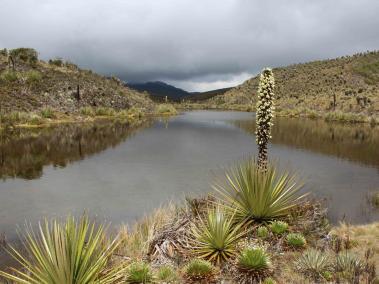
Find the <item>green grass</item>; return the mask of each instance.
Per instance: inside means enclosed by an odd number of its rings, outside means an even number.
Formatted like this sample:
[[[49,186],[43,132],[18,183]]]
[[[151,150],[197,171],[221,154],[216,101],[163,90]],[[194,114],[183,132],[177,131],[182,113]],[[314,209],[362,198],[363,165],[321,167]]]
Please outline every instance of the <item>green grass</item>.
[[[80,114],[85,115],[83,116],[88,116],[92,117],[96,115],[95,112],[95,110],[91,107],[82,107],[80,110]]]
[[[179,277],[176,271],[172,266],[166,265],[161,267],[160,267],[157,273],[157,278],[160,282],[167,283],[173,283],[177,281]]]
[[[69,216],[63,224],[54,219],[51,223],[47,221],[39,225],[38,234],[33,231],[31,227],[27,227],[25,238],[24,247],[25,251],[19,251],[10,246],[10,253],[22,268],[18,269],[14,268],[12,274],[0,271],[0,275],[16,283],[74,283],[78,284],[101,283],[112,283],[121,277],[124,272],[120,267],[115,267],[111,269],[107,267],[110,257],[119,244],[117,240],[110,241],[106,238],[103,225],[98,226],[87,219],[86,215],[79,220]]]
[[[332,121],[352,123],[356,123],[365,122],[366,120],[365,116],[359,114],[342,112],[343,111],[338,111],[334,112],[329,112],[325,114],[324,119],[327,121]]]
[[[287,223],[283,221],[272,221],[270,224],[270,228],[271,230],[274,234],[279,235],[284,234],[288,229],[288,223]]]
[[[195,240],[194,243],[194,250],[200,258],[203,258],[213,262],[220,263],[229,259],[236,254],[236,245],[239,240],[244,234],[241,230],[241,224],[235,225],[233,215],[228,215],[219,205],[214,209],[209,209],[205,217],[200,218],[200,223],[192,226],[192,234]]]
[[[262,239],[266,239],[269,235],[269,231],[268,231],[267,227],[263,226],[259,226],[261,227],[258,227],[257,232],[257,236]]]
[[[183,273],[185,277],[186,278],[193,281],[204,280],[208,279],[209,280],[213,279],[215,275],[216,269],[211,263],[205,260],[199,259],[193,259],[188,263],[186,264],[183,270]]]
[[[153,281],[153,275],[150,267],[148,263],[142,262],[134,262],[128,266],[126,282],[129,283],[137,284],[142,283],[152,283]]]
[[[273,219],[288,215],[291,209],[295,207],[301,200],[303,196],[298,194],[299,190],[302,188],[302,184],[297,180],[296,176],[286,172],[279,172],[274,165],[269,163],[267,167],[267,171],[261,171],[257,165],[255,159],[248,159],[233,167],[225,172],[225,179],[214,184],[213,187],[218,193],[218,197],[221,203],[225,204],[225,208],[231,212],[235,212],[235,217],[238,222],[250,222],[254,220],[260,221]]]
[[[19,77],[19,73],[11,70],[4,70],[0,75],[0,79],[5,82],[13,82],[17,81]]]
[[[112,108],[103,107],[99,107],[95,109],[95,112],[96,116],[114,116],[116,113],[116,111]]]
[[[27,82],[30,84],[36,83],[42,80],[42,74],[39,72],[35,70],[30,70],[26,72],[25,75]]]
[[[238,258],[238,267],[243,270],[248,271],[252,271],[257,272],[268,269],[271,267],[271,259],[267,252],[266,252],[264,248],[258,247],[256,248],[248,248],[243,250]]]
[[[56,116],[53,109],[48,107],[44,108],[40,111],[40,113],[41,117],[43,118],[47,118],[51,119],[56,118]]]
[[[306,241],[305,237],[302,234],[298,233],[291,233],[286,236],[286,240],[288,245],[294,247],[303,247],[306,245]]]

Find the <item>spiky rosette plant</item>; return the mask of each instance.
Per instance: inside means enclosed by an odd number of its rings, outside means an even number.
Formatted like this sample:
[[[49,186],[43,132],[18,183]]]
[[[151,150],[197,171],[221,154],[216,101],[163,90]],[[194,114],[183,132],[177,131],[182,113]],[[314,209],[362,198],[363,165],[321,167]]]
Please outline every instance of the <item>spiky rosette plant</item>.
[[[258,90],[258,99],[256,107],[256,141],[258,145],[258,164],[261,169],[266,169],[267,165],[268,157],[267,146],[268,148],[268,142],[271,137],[271,128],[273,124],[274,112],[274,92],[275,82],[273,73],[270,68],[265,68],[262,72],[260,76],[260,80]]]

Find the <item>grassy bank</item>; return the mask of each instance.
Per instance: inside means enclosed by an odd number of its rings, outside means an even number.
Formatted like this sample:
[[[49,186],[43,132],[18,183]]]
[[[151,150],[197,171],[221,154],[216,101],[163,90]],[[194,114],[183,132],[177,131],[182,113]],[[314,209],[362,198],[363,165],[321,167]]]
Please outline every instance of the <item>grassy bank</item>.
[[[71,113],[63,113],[50,108],[44,108],[38,111],[28,112],[20,112],[0,113],[0,129],[3,129],[11,127],[45,127],[53,124],[66,123],[85,122],[92,121],[96,119],[114,119],[118,118],[125,119],[132,121],[140,119],[144,117],[153,116],[167,116],[176,115],[177,113],[176,109],[170,104],[162,104],[156,106],[155,110],[147,112],[142,108],[130,108],[126,110],[117,110],[113,108],[101,107],[83,107],[79,109],[79,111]]]

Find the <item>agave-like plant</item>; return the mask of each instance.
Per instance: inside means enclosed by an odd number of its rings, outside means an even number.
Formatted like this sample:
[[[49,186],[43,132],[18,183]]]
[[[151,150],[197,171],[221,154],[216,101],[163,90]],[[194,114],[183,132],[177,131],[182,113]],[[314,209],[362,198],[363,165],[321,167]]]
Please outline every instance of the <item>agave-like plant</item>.
[[[255,159],[251,158],[243,161],[225,172],[226,180],[218,181],[212,185],[218,194],[220,200],[226,208],[235,213],[235,217],[238,222],[249,222],[253,220],[259,220],[259,221],[272,219],[288,215],[291,209],[296,206],[305,195],[298,195],[299,191],[303,185],[298,181],[296,176],[287,172],[279,172],[273,164],[268,164],[266,170],[263,172],[257,164]]]
[[[203,258],[212,262],[220,263],[228,259],[236,254],[236,243],[244,236],[245,232],[241,230],[241,224],[234,225],[234,216],[228,214],[219,206],[214,207],[216,208],[209,209],[205,217],[200,218],[199,224],[194,224],[191,229],[192,234],[194,238],[194,250],[200,258]]]
[[[26,253],[25,255],[13,247],[10,247],[9,252],[17,261],[21,265],[21,269],[12,268],[13,273],[8,273],[0,271],[0,275],[16,283],[31,284],[58,284],[62,283],[73,284],[102,283],[100,284],[117,283],[122,278],[125,270],[121,266],[111,269],[107,268],[108,263],[112,254],[120,242],[116,239],[111,241],[106,238],[104,226],[90,222],[87,216],[83,216],[79,221],[71,216],[63,224],[54,219],[52,222],[46,221],[39,225],[38,236],[29,225],[27,226],[24,245]]]
[[[306,250],[296,261],[295,265],[298,270],[306,275],[316,278],[322,278],[323,273],[326,272],[332,268],[332,262],[329,253],[313,249]]]

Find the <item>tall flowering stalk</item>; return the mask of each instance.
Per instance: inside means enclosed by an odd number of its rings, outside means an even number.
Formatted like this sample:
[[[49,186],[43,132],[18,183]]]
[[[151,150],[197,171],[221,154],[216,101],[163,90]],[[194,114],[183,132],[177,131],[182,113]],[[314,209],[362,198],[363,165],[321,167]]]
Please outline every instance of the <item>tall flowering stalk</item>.
[[[268,156],[267,148],[268,146],[268,142],[271,137],[271,126],[273,125],[274,111],[274,92],[275,82],[273,73],[270,68],[265,68],[262,72],[260,76],[260,80],[258,90],[258,99],[256,107],[256,141],[258,145],[258,164],[259,168],[264,170],[267,168]]]

